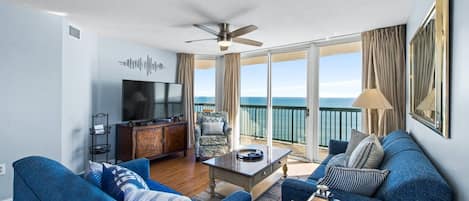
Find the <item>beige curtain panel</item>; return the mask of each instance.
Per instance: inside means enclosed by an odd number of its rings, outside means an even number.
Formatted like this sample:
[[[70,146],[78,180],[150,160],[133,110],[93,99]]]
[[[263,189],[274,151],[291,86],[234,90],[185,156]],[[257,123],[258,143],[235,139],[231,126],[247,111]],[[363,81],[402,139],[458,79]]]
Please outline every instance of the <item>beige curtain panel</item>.
[[[183,112],[184,116],[188,122],[188,143],[189,147],[192,147],[194,140],[194,121],[195,123],[194,114],[194,89],[193,85],[195,64],[195,59],[193,54],[179,53],[177,54],[178,66],[177,82],[183,84]]]
[[[414,101],[416,106],[422,102],[431,92],[434,87],[434,77],[435,73],[434,58],[435,43],[434,28],[434,20],[431,20],[420,33],[419,31],[414,38],[413,45],[413,50],[414,54],[413,61],[414,65],[419,66],[418,68],[414,68],[414,77],[419,79],[414,79]],[[423,115],[422,111],[417,110],[416,113]]]
[[[223,95],[224,93],[223,100],[222,109],[228,113],[228,116],[230,125],[233,129],[233,137],[237,137],[238,129],[237,120],[239,110],[240,94],[240,66],[241,68],[240,59],[240,53],[231,53],[224,56],[225,63],[224,86]],[[237,142],[237,140],[233,138],[232,142]]]
[[[406,92],[405,87],[405,75],[406,31],[405,24],[396,26],[378,29],[362,33],[362,51],[363,73],[362,77],[363,81],[362,85],[364,89],[377,88],[381,91],[393,107],[393,110],[385,110],[382,120],[380,129],[378,129],[378,112],[375,110],[366,110],[363,115],[364,127],[363,129],[367,132],[383,136],[392,131],[405,128],[405,96]]]

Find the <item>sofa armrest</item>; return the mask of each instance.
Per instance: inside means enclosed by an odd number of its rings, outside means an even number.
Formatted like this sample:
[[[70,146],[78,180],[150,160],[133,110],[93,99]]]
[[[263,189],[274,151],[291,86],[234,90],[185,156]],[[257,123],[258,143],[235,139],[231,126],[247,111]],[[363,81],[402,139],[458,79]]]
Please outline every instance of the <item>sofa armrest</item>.
[[[345,152],[347,148],[348,142],[345,141],[331,140],[329,142],[329,154],[336,155],[336,154],[345,153]]]
[[[287,179],[282,183],[281,188],[282,201],[299,201],[308,200],[309,197],[317,190],[315,184],[300,180],[296,179]]]
[[[252,199],[250,194],[244,191],[238,191],[231,194],[221,201],[251,201]]]
[[[148,159],[144,158],[138,158],[140,159],[136,159],[118,164],[118,165],[126,168],[133,171],[139,175],[144,179],[148,179],[150,176],[150,164]]]

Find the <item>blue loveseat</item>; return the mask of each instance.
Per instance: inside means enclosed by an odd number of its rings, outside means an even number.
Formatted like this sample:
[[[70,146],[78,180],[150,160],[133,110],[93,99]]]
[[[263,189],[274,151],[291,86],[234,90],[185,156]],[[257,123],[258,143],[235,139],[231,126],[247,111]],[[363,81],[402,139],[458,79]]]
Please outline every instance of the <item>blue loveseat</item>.
[[[76,175],[59,163],[53,160],[38,156],[30,156],[17,161],[13,163],[14,171],[14,200],[17,201],[113,201],[115,200],[97,187],[89,183],[79,175]],[[119,164],[139,174],[146,182],[150,189],[178,194],[180,193],[164,185],[150,179],[149,170],[149,161],[146,159],[138,159]],[[223,201],[251,201],[251,197],[248,193],[240,191],[229,196]]]
[[[382,142],[385,154],[384,158],[379,169],[388,169],[390,172],[385,181],[375,193],[373,197],[369,197],[337,190],[332,190],[335,198],[344,201],[376,201],[380,200],[385,201],[451,201],[453,198],[453,192],[449,185],[439,173],[410,135],[403,131],[394,131],[384,138]],[[309,177],[306,181],[294,179],[286,179],[282,184],[282,201],[306,201],[316,190],[316,182],[324,176],[326,166],[331,157],[337,154],[346,152],[347,142],[330,140],[329,155]]]

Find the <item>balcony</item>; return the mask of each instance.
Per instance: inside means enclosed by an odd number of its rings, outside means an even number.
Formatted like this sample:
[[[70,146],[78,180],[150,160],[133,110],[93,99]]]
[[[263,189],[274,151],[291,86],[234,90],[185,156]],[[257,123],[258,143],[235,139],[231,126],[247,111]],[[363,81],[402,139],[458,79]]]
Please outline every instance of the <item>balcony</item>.
[[[273,106],[272,117],[273,125],[272,131],[273,137],[273,143],[277,146],[286,146],[293,150],[293,154],[303,156],[305,151],[306,112],[307,107],[279,106]],[[348,141],[350,138],[352,128],[353,129],[361,130],[361,109],[358,108],[320,107],[319,134],[319,146],[323,149],[327,149],[330,139]],[[240,110],[240,131],[242,144],[259,143],[265,143],[266,139],[266,106],[256,105],[241,105]],[[204,110],[215,110],[215,104],[195,103],[194,112],[201,112]]]

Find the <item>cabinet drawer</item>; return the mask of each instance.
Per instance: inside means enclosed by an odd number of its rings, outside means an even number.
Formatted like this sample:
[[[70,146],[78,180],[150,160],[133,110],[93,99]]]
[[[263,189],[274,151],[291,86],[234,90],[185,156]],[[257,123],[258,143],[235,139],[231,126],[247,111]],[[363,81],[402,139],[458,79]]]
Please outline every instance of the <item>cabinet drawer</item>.
[[[135,151],[135,158],[148,157],[150,157],[164,153],[163,152],[163,144],[162,146],[163,135],[162,128],[153,128],[149,129],[144,129],[136,131],[135,138],[135,144],[136,142]]]
[[[171,126],[165,127],[164,134],[164,142],[165,140],[164,148],[164,152],[167,153],[185,150],[186,148],[186,134],[187,130],[185,129],[188,128],[184,125],[174,125],[176,126]]]
[[[271,175],[272,171],[272,166],[269,166],[265,168],[255,175],[254,176],[254,184],[257,184],[258,183],[267,177]]]

